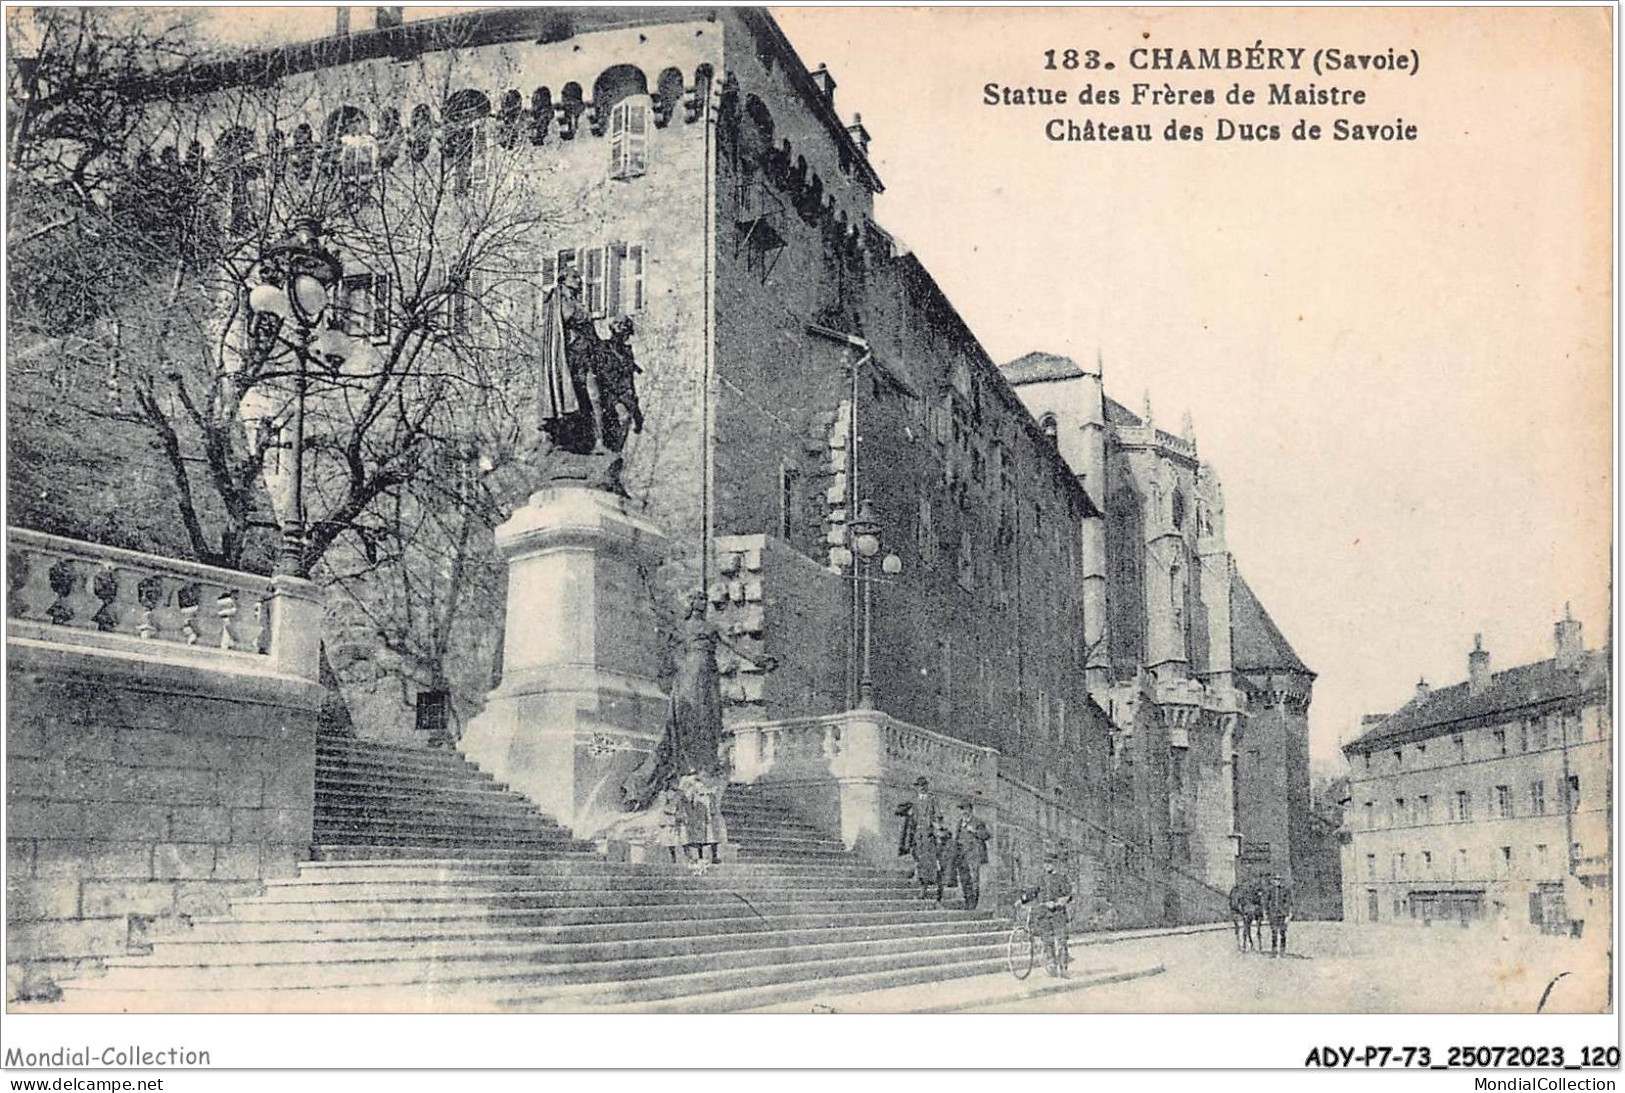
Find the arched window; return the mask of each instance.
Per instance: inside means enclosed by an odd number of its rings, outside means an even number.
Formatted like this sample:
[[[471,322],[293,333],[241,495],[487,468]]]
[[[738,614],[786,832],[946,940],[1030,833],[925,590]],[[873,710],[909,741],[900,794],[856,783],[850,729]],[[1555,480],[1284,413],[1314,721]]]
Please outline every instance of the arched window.
[[[489,99],[480,91],[468,89],[449,95],[443,112],[442,157],[452,171],[454,191],[460,193],[485,184],[489,178],[490,144],[489,124],[491,109]]]
[[[1039,420],[1040,426],[1047,438],[1053,443],[1057,440],[1058,434],[1057,416],[1053,413],[1045,413]]]
[[[1173,525],[1176,529],[1183,529],[1186,513],[1186,503],[1184,495],[1180,489],[1176,488],[1173,492],[1171,500],[1171,513]]]
[[[1188,575],[1186,569],[1180,562],[1176,561],[1170,570],[1170,612],[1176,655],[1184,657],[1187,650],[1187,623]]]

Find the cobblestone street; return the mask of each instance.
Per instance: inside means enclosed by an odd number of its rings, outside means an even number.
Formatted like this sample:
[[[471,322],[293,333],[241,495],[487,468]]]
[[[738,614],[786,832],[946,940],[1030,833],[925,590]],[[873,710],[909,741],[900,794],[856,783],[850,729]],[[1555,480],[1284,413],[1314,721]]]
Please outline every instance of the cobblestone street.
[[[1608,963],[1605,931],[1596,942],[1527,935],[1504,940],[1488,927],[1434,929],[1306,922],[1292,924],[1290,940],[1293,951],[1285,958],[1236,951],[1231,933],[1208,933],[1153,937],[1098,946],[1073,946],[1074,975],[1093,967],[1163,965],[1163,974],[975,1008],[973,1012],[1366,1012],[1534,1012],[1552,979],[1568,972],[1552,989],[1546,1011],[1595,1012],[1607,1007]]]

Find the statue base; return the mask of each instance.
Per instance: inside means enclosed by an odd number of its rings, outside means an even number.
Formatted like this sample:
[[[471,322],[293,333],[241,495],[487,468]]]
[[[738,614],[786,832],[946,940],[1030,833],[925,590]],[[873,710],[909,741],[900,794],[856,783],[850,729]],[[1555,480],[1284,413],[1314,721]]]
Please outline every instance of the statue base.
[[[560,488],[577,487],[602,491],[624,498],[629,496],[622,480],[624,457],[618,453],[609,451],[598,451],[583,454],[561,449],[556,449],[540,457],[544,468],[542,478],[544,487]]]
[[[665,536],[657,526],[630,511],[625,500],[607,489],[555,482],[539,491],[496,531],[496,543],[509,565],[503,680],[459,740],[459,750],[489,773],[529,799],[579,837],[598,832],[620,815],[621,786],[660,741],[670,703],[658,684],[660,632],[641,573],[661,556]]]

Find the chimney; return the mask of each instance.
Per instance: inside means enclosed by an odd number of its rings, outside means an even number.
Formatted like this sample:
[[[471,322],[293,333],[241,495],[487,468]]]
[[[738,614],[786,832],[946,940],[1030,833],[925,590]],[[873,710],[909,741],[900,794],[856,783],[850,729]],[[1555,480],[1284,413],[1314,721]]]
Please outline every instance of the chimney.
[[[1416,687],[1415,700],[1421,700],[1425,699],[1431,694],[1431,688],[1424,676],[1418,679]]]
[[[1476,695],[1484,693],[1490,685],[1490,656],[1482,647],[1482,633],[1474,633],[1474,647],[1468,656],[1469,672],[1469,689],[1471,694]]]
[[[351,13],[349,7],[342,6],[335,8],[335,36],[349,36],[351,27]]]
[[[1584,650],[1580,622],[1572,618],[1570,604],[1565,603],[1564,618],[1554,626],[1554,636],[1557,667],[1561,670],[1571,670],[1579,667],[1582,663]]]
[[[825,102],[833,108],[836,82],[824,63],[820,63],[810,76]]]
[[[404,7],[376,7],[375,12],[375,25],[378,30],[401,26],[403,22]]]
[[[847,131],[864,155],[867,156],[871,137],[862,121],[861,113],[855,113],[853,117],[853,123],[847,127]]]

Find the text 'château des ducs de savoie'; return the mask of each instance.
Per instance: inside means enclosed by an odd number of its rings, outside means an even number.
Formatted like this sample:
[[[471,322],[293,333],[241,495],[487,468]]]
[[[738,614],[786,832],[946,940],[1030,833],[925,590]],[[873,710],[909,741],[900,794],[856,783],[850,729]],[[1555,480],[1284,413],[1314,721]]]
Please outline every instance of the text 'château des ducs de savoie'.
[[[1041,136],[1056,144],[1100,142],[1233,142],[1241,145],[1284,141],[1386,144],[1418,141],[1420,126],[1379,103],[1383,84],[1420,74],[1421,58],[1416,50],[1391,47],[1369,50],[1327,47],[1271,46],[1260,40],[1249,46],[1191,48],[1138,46],[1117,57],[1093,48],[1046,48],[1038,59],[1043,79],[1022,85],[988,81],[981,88],[982,106],[1042,110]],[[1232,73],[1238,78],[1210,81],[1203,74]],[[1082,82],[1068,82],[1070,72],[1086,76]]]

